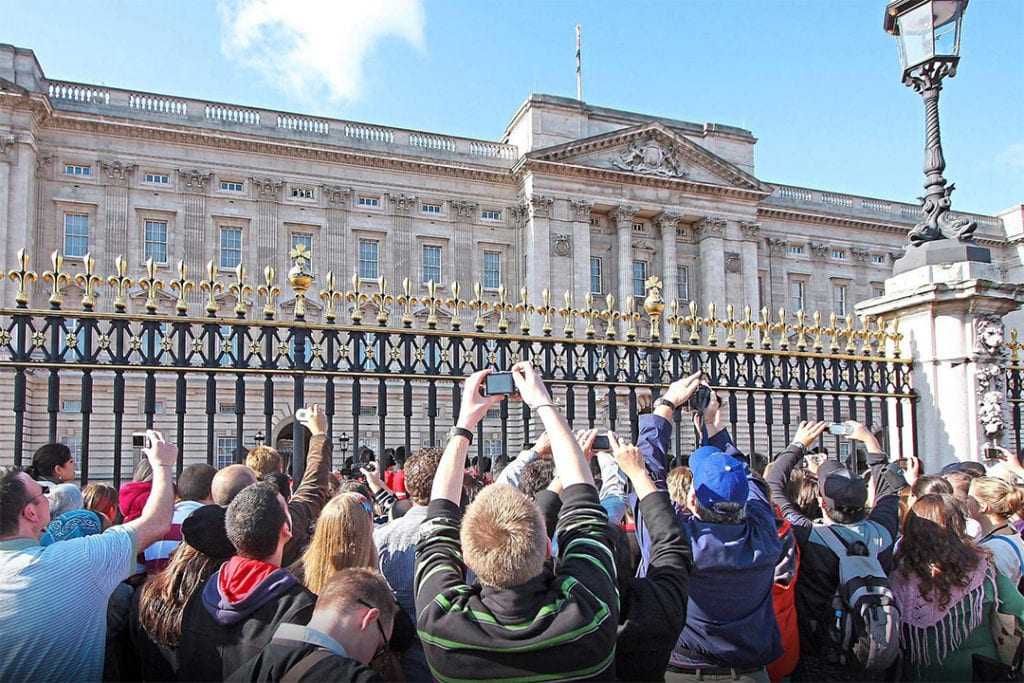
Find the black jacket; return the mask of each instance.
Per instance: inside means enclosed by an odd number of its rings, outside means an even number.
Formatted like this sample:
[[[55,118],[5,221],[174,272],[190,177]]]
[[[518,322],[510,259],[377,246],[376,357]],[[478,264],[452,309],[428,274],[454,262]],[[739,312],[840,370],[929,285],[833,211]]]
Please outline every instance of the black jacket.
[[[256,657],[226,679],[233,683],[275,683],[282,680],[286,674],[308,656],[319,651],[327,653],[297,679],[298,681],[314,683],[322,681],[336,683],[348,682],[361,683],[373,683],[381,680],[376,673],[368,667],[355,660],[330,653],[314,644],[298,641],[272,639]]]
[[[195,593],[186,606],[183,618],[182,634],[177,653],[179,666],[178,679],[182,681],[222,681],[248,662],[257,657],[281,623],[308,624],[317,598],[285,570],[279,570],[270,575],[241,602],[228,603],[219,591],[218,582],[223,566],[207,582],[202,590]]]

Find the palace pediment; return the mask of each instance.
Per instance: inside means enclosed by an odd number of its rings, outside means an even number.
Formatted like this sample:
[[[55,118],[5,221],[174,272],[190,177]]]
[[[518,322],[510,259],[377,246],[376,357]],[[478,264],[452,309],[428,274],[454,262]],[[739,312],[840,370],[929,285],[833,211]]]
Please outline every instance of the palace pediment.
[[[770,192],[770,188],[742,169],[658,122],[653,122],[533,151],[527,155],[527,160],[543,162],[545,166],[598,170],[610,173],[634,175],[641,179],[658,179],[720,186],[757,192]]]

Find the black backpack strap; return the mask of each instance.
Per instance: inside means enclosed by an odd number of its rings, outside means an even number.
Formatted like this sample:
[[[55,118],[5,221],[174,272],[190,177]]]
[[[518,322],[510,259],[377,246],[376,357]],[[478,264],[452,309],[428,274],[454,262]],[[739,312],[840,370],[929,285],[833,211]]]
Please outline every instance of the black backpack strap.
[[[331,651],[318,647],[298,661],[281,679],[282,683],[299,683],[318,664],[332,655]]]

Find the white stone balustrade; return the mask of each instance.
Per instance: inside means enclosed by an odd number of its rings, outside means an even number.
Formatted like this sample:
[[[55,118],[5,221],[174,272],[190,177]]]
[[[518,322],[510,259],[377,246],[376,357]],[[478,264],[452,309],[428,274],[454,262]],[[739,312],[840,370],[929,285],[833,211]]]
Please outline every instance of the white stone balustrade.
[[[253,110],[219,105],[207,104],[205,108],[205,119],[216,120],[231,123],[259,126],[261,119],[260,112]]]
[[[328,121],[301,116],[279,114],[277,117],[277,127],[282,129],[293,130],[321,135],[328,135],[330,130]]]
[[[52,99],[95,104],[109,104],[110,97],[108,92],[89,86],[55,82],[51,82],[49,86],[49,95]]]
[[[129,108],[144,111],[167,114],[185,117],[188,115],[188,106],[186,102],[170,98],[132,93],[129,96],[128,104]]]
[[[453,139],[443,136],[418,133],[411,133],[409,136],[409,144],[413,146],[440,151],[453,152],[456,150],[456,144]]]

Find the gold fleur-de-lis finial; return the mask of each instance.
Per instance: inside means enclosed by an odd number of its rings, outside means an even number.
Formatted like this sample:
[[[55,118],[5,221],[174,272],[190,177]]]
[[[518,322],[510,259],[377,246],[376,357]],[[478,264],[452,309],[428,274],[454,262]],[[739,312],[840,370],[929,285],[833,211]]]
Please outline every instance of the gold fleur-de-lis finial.
[[[646,279],[645,284],[645,289],[646,295],[642,306],[650,318],[649,334],[651,341],[655,342],[659,340],[661,335],[661,318],[664,312],[665,304],[661,294],[663,287],[661,279],[653,275]]]
[[[263,315],[266,320],[272,320],[276,313],[276,299],[281,293],[281,289],[277,284],[276,271],[273,267],[268,265],[263,270],[264,282],[257,287],[257,295],[263,298],[264,303],[262,310]]]
[[[357,271],[352,277],[351,282],[352,289],[345,293],[346,300],[352,304],[350,316],[351,323],[359,325],[363,317],[362,310],[362,306],[370,299],[367,295],[360,291],[361,279]]]
[[[737,339],[736,338],[735,331],[738,325],[734,315],[735,311],[733,304],[729,303],[726,307],[726,318],[722,323],[723,328],[726,330],[726,344],[728,348],[735,348]]]
[[[156,313],[158,309],[157,293],[163,289],[164,283],[156,277],[157,273],[157,268],[154,261],[151,257],[147,259],[145,264],[147,275],[139,280],[138,284],[147,292],[147,299],[145,305],[147,312],[151,314]]]
[[[584,330],[584,334],[587,339],[593,339],[596,334],[596,331],[593,322],[596,318],[599,318],[599,312],[594,307],[594,298],[592,293],[588,292],[585,297],[584,305],[584,309],[578,312],[581,317],[586,321],[586,326]]]
[[[626,321],[625,337],[629,341],[634,341],[637,336],[637,323],[641,317],[636,308],[636,297],[631,296],[627,296],[625,300],[625,307],[621,314],[621,319]]]
[[[616,301],[614,296],[610,293],[605,296],[605,302],[606,308],[601,314],[601,318],[606,324],[605,338],[610,340],[615,338],[616,332],[616,323],[621,319],[621,315],[616,309],[615,305]]]
[[[96,260],[88,252],[83,259],[84,272],[75,275],[74,282],[83,289],[82,306],[86,311],[90,311],[94,309],[96,302],[96,287],[103,282],[102,278],[95,274],[95,270]]]
[[[245,282],[247,272],[243,264],[239,263],[234,269],[236,281],[231,284],[228,289],[229,293],[235,298],[236,302],[234,308],[234,312],[239,319],[245,318],[248,308],[250,302],[245,297],[252,294],[253,290],[252,286]]]
[[[523,335],[528,335],[530,331],[531,321],[531,316],[534,311],[534,307],[529,302],[528,295],[528,291],[526,287],[522,287],[519,292],[519,300],[515,306],[514,309],[519,318],[520,329]]]
[[[841,329],[839,326],[839,316],[834,312],[830,314],[829,325],[825,331],[825,332],[830,338],[830,351],[833,353],[837,353],[840,349],[839,339],[841,333]]]
[[[29,269],[29,257],[24,249],[19,249],[16,257],[19,269],[9,271],[8,276],[12,282],[17,282],[18,286],[16,296],[16,302],[19,308],[23,308],[27,307],[28,301],[28,287],[37,280],[37,274]]]
[[[893,318],[891,330],[889,334],[893,347],[893,356],[899,358],[901,354],[901,343],[903,336],[899,328],[900,322],[900,318]]]
[[[696,301],[689,301],[689,310],[690,314],[686,319],[686,324],[690,331],[689,338],[689,344],[694,345],[699,344],[701,340],[703,320],[698,314],[698,307]]]
[[[223,284],[217,280],[218,270],[214,262],[211,259],[206,265],[207,279],[200,281],[199,286],[201,291],[207,292],[208,298],[207,297],[206,312],[211,316],[215,316],[219,309],[219,305],[215,298],[217,293],[223,291]]]
[[[746,349],[752,349],[754,345],[754,332],[756,328],[756,324],[753,319],[753,312],[751,306],[747,305],[744,308],[744,316],[743,320],[740,324],[741,329],[744,331],[744,344]]]
[[[818,352],[822,351],[823,345],[822,334],[823,330],[822,323],[821,325],[822,320],[820,311],[814,311],[813,318],[814,325],[808,329],[813,336],[813,348]]]
[[[483,316],[484,313],[489,307],[488,303],[483,299],[483,290],[480,283],[476,282],[473,289],[474,293],[474,299],[469,302],[469,309],[475,311],[474,326],[477,331],[482,331],[486,325]]]
[[[681,302],[677,299],[673,299],[672,303],[669,306],[669,314],[666,318],[666,321],[669,326],[670,332],[670,342],[677,345],[681,340],[681,329],[685,319]]]
[[[411,328],[413,323],[412,306],[417,302],[412,293],[412,283],[410,278],[407,277],[402,280],[402,294],[395,298],[395,302],[402,307],[403,313],[402,312],[401,322],[404,328]]]
[[[128,263],[123,255],[118,255],[115,259],[115,275],[108,277],[108,284],[114,288],[115,292],[114,304],[116,312],[124,312],[127,307],[127,298],[128,292],[132,284],[132,280],[128,276]]]
[[[553,329],[552,323],[554,314],[556,313],[556,309],[551,306],[551,295],[549,289],[543,288],[541,294],[542,305],[536,308],[536,312],[541,315],[543,319],[542,332],[543,336],[550,336]]]
[[[70,282],[70,277],[62,271],[64,259],[60,251],[54,250],[51,255],[52,270],[45,271],[43,274],[43,281],[51,284],[51,293],[48,300],[52,309],[59,309],[63,301],[63,288]]]
[[[328,271],[325,277],[325,286],[319,294],[319,298],[324,302],[325,308],[325,318],[327,322],[334,322],[336,318],[336,306],[339,301],[343,299],[344,294],[336,289],[336,279],[332,271]]]
[[[848,314],[845,318],[845,327],[842,332],[843,335],[846,339],[845,351],[853,355],[856,351],[856,347],[857,335],[855,329],[855,320],[853,314]]]
[[[438,295],[437,289],[438,285],[433,280],[429,280],[426,285],[427,291],[427,296],[421,299],[420,303],[426,307],[427,311],[427,315],[426,322],[428,329],[436,329],[438,322],[437,312],[438,306],[442,303]]]
[[[567,338],[572,338],[574,334],[575,308],[574,310],[572,292],[567,289],[564,293],[564,306],[558,309],[558,314],[564,319],[563,336]]]
[[[1008,345],[1010,352],[1010,361],[1015,364],[1017,362],[1020,348],[1019,335],[1017,328],[1011,328],[1009,332],[1010,342]]]
[[[461,299],[461,284],[457,281],[453,281],[450,286],[451,292],[451,297],[446,300],[445,304],[450,310],[450,326],[453,331],[458,331],[461,327],[461,322],[460,309],[466,308],[466,302]]]
[[[175,308],[178,314],[183,316],[187,314],[188,310],[188,302],[187,298],[190,291],[194,289],[195,285],[188,277],[188,269],[184,260],[179,260],[177,266],[178,278],[170,283],[170,287],[178,292],[178,295]]]
[[[789,345],[788,336],[789,328],[786,308],[780,308],[778,312],[778,320],[773,326],[776,333],[779,335],[778,342],[779,349],[783,350],[787,350]]]
[[[509,325],[507,314],[513,310],[514,306],[508,301],[507,290],[504,285],[499,285],[496,294],[497,300],[492,305],[492,310],[498,313],[497,328],[499,333],[503,334],[507,332]]]
[[[390,312],[390,306],[393,302],[393,297],[387,293],[387,288],[388,282],[383,276],[376,279],[377,291],[372,295],[371,300],[377,308],[377,323],[381,326],[386,326],[387,324]]]
[[[760,319],[757,325],[761,340],[761,349],[770,349],[772,346],[772,338],[774,327],[772,320],[772,311],[767,307],[762,307],[760,314]]]

